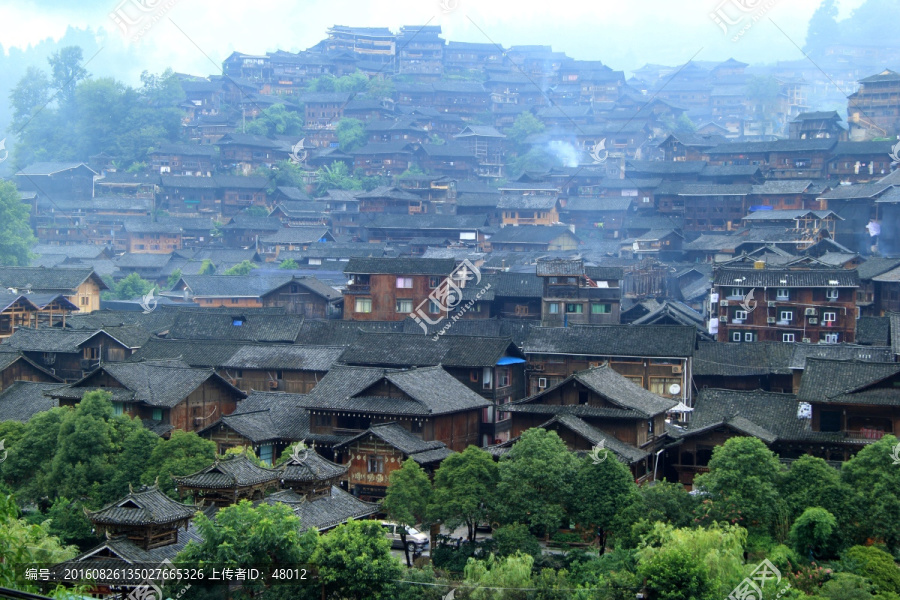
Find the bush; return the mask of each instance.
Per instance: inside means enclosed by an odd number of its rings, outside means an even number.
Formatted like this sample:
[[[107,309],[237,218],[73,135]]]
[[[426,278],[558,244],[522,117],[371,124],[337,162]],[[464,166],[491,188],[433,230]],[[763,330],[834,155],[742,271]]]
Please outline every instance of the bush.
[[[790,541],[795,551],[802,556],[808,556],[811,560],[814,555],[827,553],[829,548],[836,525],[836,518],[827,510],[817,507],[809,507],[795,521],[790,530]]]
[[[490,539],[474,542],[464,542],[457,544],[457,540],[446,536],[438,536],[438,541],[431,553],[432,561],[435,567],[454,573],[462,573],[469,558],[485,558],[497,550],[496,542]]]
[[[876,547],[866,546],[853,546],[842,555],[841,567],[846,571],[867,578],[877,587],[880,592],[887,592],[900,593],[900,570],[889,553]]]
[[[514,555],[518,551],[536,557],[541,556],[541,548],[537,538],[530,534],[527,525],[516,523],[510,525],[506,525],[499,528],[493,533],[493,538],[496,543],[498,554],[502,557]]]

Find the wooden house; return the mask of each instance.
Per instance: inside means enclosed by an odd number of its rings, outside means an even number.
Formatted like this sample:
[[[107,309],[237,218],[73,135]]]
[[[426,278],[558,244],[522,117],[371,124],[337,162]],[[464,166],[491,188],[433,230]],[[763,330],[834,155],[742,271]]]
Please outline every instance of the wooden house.
[[[179,225],[173,222],[155,222],[147,220],[130,220],[125,223],[124,231],[127,241],[127,252],[134,254],[144,253],[155,254],[170,254],[174,251],[182,249],[183,241],[183,230]]]
[[[126,360],[150,335],[141,328],[124,326],[101,329],[80,329],[42,328],[36,329],[20,328],[6,341],[5,345],[20,352],[42,368],[67,381],[78,380],[102,362],[118,362]]]
[[[160,174],[204,176],[208,177],[212,175],[218,160],[218,153],[214,147],[197,144],[183,144],[165,143],[148,153],[151,169]]]
[[[167,211],[171,214],[213,214],[221,211],[221,205],[218,195],[218,185],[215,179],[211,177],[201,177],[174,175],[161,175],[160,180],[159,193],[157,197],[157,208]]]
[[[5,267],[0,272],[0,287],[9,288],[22,292],[37,294],[61,294],[78,308],[78,312],[87,313],[100,309],[100,292],[109,289],[100,276],[90,268]]]
[[[67,316],[78,311],[78,307],[60,294],[22,294],[17,291],[0,291],[0,336],[0,340],[7,338],[20,328],[54,327],[60,325],[65,326]]]
[[[220,373],[236,387],[248,393],[254,390],[284,391],[290,393],[304,394],[310,392],[339,358],[344,350],[340,347],[318,346],[303,346],[290,344],[268,345],[244,345],[229,358],[218,365]]]
[[[567,251],[576,250],[582,242],[568,227],[561,225],[549,225],[537,227],[503,227],[485,241],[485,249],[516,252],[533,251],[543,252],[550,251]]]
[[[664,397],[679,400],[690,406],[692,364],[697,334],[696,328],[692,326],[624,325],[578,325],[567,327],[550,327],[532,328],[522,346],[528,360],[526,370],[529,380],[528,394],[536,394],[557,384],[575,372],[606,363],[614,370],[645,389]]]
[[[86,392],[98,390],[110,392],[116,413],[139,418],[156,431],[166,433],[174,429],[198,432],[222,416],[232,413],[240,400],[246,397],[245,393],[233,386],[212,369],[195,369],[178,360],[103,364],[76,382],[54,391],[52,395],[59,400],[61,405],[73,405],[78,403]]]
[[[621,297],[621,281],[624,276],[621,268],[613,267],[593,267],[585,266],[582,260],[542,260],[537,262],[536,275],[543,283],[541,320],[542,326],[555,327],[579,324],[605,324],[618,323]]]
[[[368,321],[401,321],[411,315],[424,303],[428,305],[428,313],[436,318],[446,315],[446,309],[430,298],[456,267],[456,261],[451,259],[395,258],[350,258],[343,272],[351,278],[344,292],[344,319]],[[460,287],[465,286],[465,282],[457,282]]]
[[[348,152],[353,158],[353,164],[354,170],[359,169],[367,176],[379,175],[384,176],[396,176],[401,174],[409,168],[414,159],[414,148],[409,142],[399,141],[400,142],[370,143],[360,148]]]
[[[179,528],[187,530],[197,507],[183,504],[171,499],[156,486],[142,488],[135,492],[129,485],[129,492],[126,496],[95,511],[84,510],[85,514],[98,535],[104,535],[110,538],[122,536],[144,550],[148,550],[177,543]]]
[[[678,405],[677,400],[665,399],[648,391],[619,374],[606,363],[571,375],[553,386],[525,399],[513,403],[509,408],[512,415],[512,435],[516,436],[533,427],[541,427],[557,431],[570,449],[577,451],[589,451],[600,442],[619,459],[629,465],[637,481],[652,480],[655,465],[651,460],[666,443],[666,413]]]
[[[482,409],[493,405],[490,401],[473,391],[440,367],[428,367],[405,370],[343,366],[334,366],[312,391],[299,401],[299,407],[309,410],[311,421],[310,432],[318,435],[353,436],[379,423],[397,422],[412,435],[428,442],[437,441],[454,450],[461,451],[468,446],[479,444]]]
[[[496,207],[502,214],[502,226],[539,225],[553,225],[559,223],[560,201],[558,197],[547,195],[532,195],[502,194]]]
[[[349,488],[356,497],[371,501],[376,501],[384,498],[390,478],[390,474],[401,467],[404,461],[412,459],[425,469],[427,473],[432,474],[442,460],[452,453],[441,441],[424,441],[398,424],[393,422],[371,425],[367,430],[337,445],[334,449],[347,468],[346,479]]]
[[[173,477],[180,497],[193,496],[196,501],[201,499],[210,505],[221,507],[236,504],[242,500],[262,500],[267,492],[277,490],[279,486],[279,471],[257,466],[245,456],[235,455],[223,460],[217,460],[211,465],[192,474]]]
[[[811,341],[829,343],[854,342],[857,312],[856,296],[859,280],[855,270],[811,267],[805,268],[771,268],[762,263],[752,267],[720,267],[714,273],[712,296],[713,316],[710,333],[716,334],[719,341],[747,342],[762,341],[775,341],[788,342]]]
[[[288,314],[305,315],[312,318],[325,318],[339,313],[341,294],[329,286],[312,277],[298,277],[282,272],[277,274],[235,276],[221,275],[184,275],[175,285],[172,290],[164,295],[194,303],[207,308],[256,308],[261,307],[284,308]]]

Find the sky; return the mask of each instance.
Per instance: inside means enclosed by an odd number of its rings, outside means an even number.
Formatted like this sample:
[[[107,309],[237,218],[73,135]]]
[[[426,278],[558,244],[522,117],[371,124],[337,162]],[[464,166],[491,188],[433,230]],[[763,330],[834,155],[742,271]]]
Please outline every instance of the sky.
[[[745,62],[758,63],[800,59],[808,20],[820,2],[816,0],[569,0],[562,2],[515,0],[302,0],[258,0],[0,0],[0,43],[8,54],[10,47],[23,48],[49,38],[59,40],[70,26],[93,31],[101,50],[87,70],[137,84],[140,71],[160,72],[168,66],[181,73],[204,75],[220,72],[222,60],[234,51],[257,54],[279,49],[299,52],[326,38],[326,30],[334,24],[397,29],[402,25],[441,25],[446,40],[494,43],[507,47],[517,44],[542,44],[578,59],[600,60],[614,69],[629,71],[646,63],[677,64],[694,61],[720,61],[732,57]],[[737,38],[739,26],[729,27],[728,36],[713,19],[714,14],[751,25]],[[864,0],[839,0],[839,19],[846,16]],[[126,38],[119,26],[129,21],[133,23]]]

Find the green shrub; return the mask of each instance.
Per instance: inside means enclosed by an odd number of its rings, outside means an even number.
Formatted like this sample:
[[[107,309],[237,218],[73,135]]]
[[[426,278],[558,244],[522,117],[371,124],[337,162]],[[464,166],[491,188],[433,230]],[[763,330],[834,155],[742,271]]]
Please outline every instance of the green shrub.
[[[867,578],[877,587],[879,592],[887,592],[900,593],[900,570],[889,553],[876,547],[868,546],[853,546],[842,555],[841,567],[846,571]]]

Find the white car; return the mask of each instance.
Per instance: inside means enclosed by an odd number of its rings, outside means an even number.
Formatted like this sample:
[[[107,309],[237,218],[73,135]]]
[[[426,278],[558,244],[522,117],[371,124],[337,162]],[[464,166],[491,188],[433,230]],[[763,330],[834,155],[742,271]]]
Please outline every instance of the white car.
[[[429,537],[425,534],[410,526],[405,526],[406,532],[406,545],[409,551],[414,553],[424,551],[429,545]],[[385,535],[391,542],[393,548],[403,549],[403,542],[401,538],[401,530],[404,526],[393,522],[383,521],[382,526],[385,530]]]

